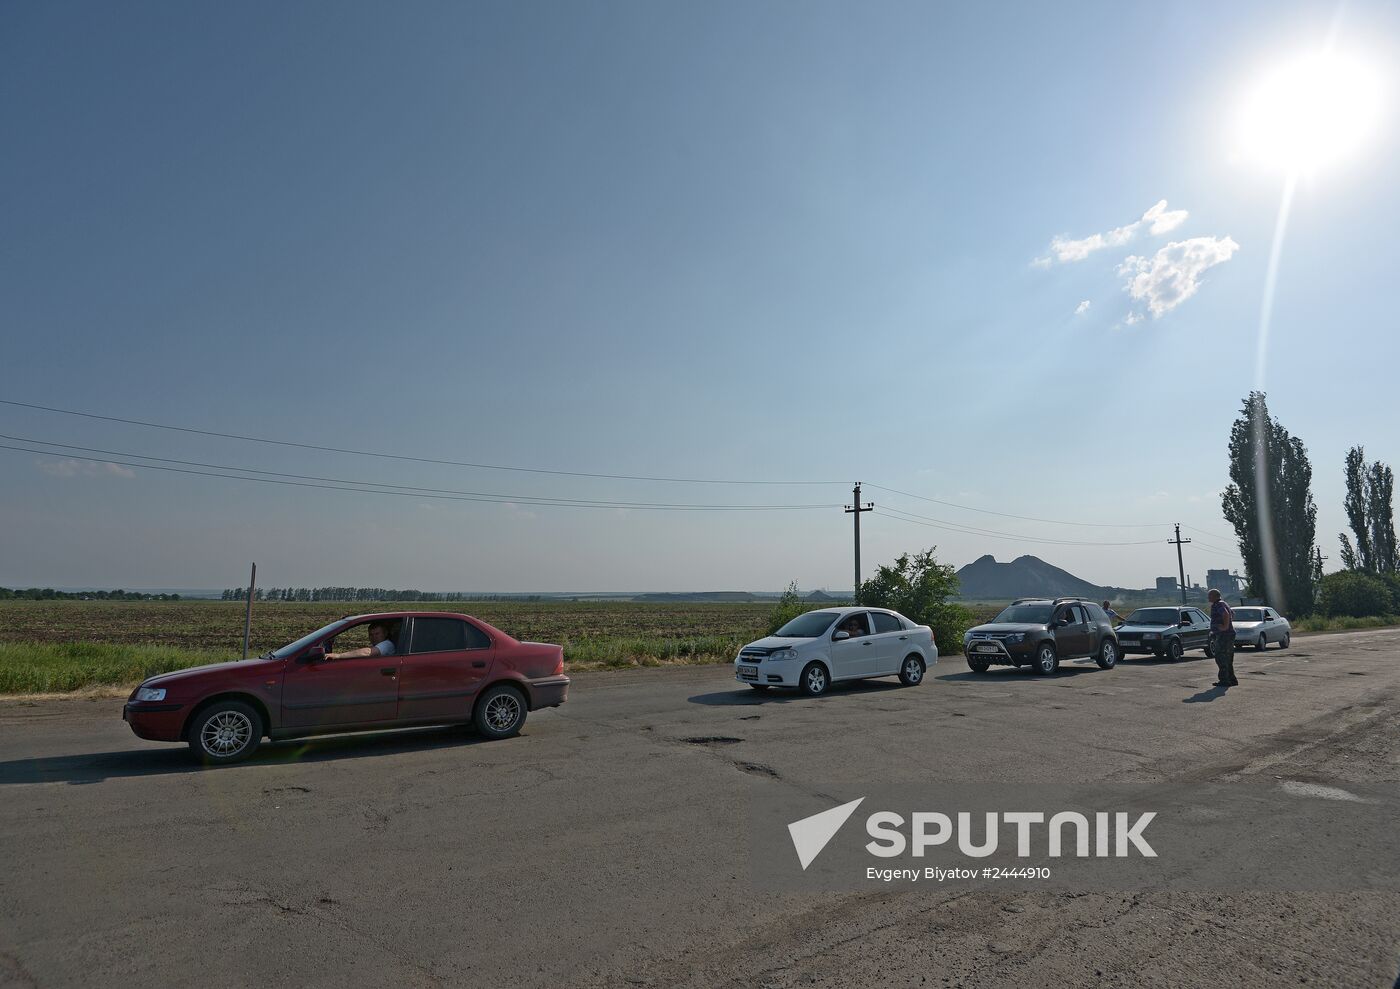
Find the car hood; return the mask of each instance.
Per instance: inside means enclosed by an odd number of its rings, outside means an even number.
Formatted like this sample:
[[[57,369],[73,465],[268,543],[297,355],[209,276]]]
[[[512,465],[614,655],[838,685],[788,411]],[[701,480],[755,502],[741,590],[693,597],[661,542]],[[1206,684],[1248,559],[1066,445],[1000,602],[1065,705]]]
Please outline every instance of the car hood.
[[[1145,631],[1159,632],[1174,628],[1181,627],[1173,624],[1147,624],[1138,623],[1134,624],[1126,624],[1115,630],[1120,633],[1127,632],[1147,632]]]
[[[1045,624],[1023,623],[995,623],[977,626],[969,630],[969,634],[985,634],[1045,631],[1047,627]]]
[[[196,680],[215,671],[223,671],[235,669],[252,677],[256,677],[271,669],[280,670],[286,660],[280,659],[254,659],[245,661],[231,661],[188,668],[154,676],[143,681],[141,686],[158,686],[169,687]]]
[[[796,648],[812,642],[821,637],[803,638],[768,636],[744,645],[744,649],[756,649],[773,650],[783,648]]]
[[[1259,621],[1244,622],[1236,621],[1232,623],[1233,627],[1237,630],[1243,629],[1248,630],[1258,629],[1263,623]]]

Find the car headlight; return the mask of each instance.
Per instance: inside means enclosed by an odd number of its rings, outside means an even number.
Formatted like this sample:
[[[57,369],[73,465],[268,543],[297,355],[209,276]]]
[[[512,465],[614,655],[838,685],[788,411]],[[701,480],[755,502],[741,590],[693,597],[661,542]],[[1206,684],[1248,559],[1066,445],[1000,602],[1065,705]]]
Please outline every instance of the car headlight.
[[[798,658],[798,653],[796,649],[790,648],[786,648],[777,650],[770,654],[770,660],[775,661],[779,661],[794,660]]]
[[[1009,643],[1020,643],[1024,641],[1025,637],[1025,633],[1013,633],[1004,637],[1003,641]]]
[[[1153,632],[1148,632],[1143,635],[1143,640],[1157,639],[1161,639],[1161,633]]]
[[[142,687],[138,689],[135,700],[140,701],[161,701],[165,699],[167,692],[165,688],[152,688]]]

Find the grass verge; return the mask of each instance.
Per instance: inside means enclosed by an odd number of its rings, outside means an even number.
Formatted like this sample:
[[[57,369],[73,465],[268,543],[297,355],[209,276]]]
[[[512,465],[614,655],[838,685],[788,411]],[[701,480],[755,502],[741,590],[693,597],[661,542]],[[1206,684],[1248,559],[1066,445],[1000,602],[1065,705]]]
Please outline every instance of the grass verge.
[[[1294,630],[1302,632],[1324,632],[1369,629],[1400,625],[1400,616],[1371,616],[1362,618],[1350,617],[1327,617],[1313,616],[1299,619],[1291,623]]]

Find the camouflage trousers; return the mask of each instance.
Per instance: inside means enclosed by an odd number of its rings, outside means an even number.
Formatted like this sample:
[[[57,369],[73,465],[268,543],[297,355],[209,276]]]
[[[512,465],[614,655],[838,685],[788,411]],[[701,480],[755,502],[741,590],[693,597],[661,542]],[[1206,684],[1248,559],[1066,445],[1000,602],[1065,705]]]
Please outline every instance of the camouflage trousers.
[[[1237,682],[1234,667],[1235,632],[1231,631],[1225,633],[1211,632],[1211,644],[1212,654],[1219,670],[1219,680],[1227,684]]]

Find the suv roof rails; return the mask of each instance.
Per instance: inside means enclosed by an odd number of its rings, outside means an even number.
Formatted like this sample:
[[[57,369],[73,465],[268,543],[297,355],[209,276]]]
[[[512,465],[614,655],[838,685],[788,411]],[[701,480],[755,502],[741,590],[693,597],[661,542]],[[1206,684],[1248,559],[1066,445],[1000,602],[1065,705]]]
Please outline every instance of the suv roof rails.
[[[1042,596],[1033,596],[1031,597],[1024,597],[1016,599],[1011,603],[1013,606],[1025,603],[1045,601],[1048,600]]]
[[[1080,602],[1091,601],[1091,599],[1081,596],[1064,596],[1053,599],[1052,604],[1057,604],[1068,602]]]

